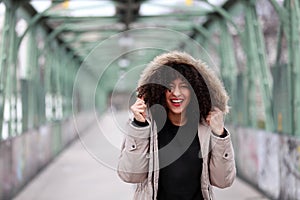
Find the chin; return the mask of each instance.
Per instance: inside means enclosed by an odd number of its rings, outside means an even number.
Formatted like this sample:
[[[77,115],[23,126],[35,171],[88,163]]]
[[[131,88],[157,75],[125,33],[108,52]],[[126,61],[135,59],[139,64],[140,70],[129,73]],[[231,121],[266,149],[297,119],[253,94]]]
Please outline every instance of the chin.
[[[182,114],[183,112],[183,110],[181,109],[170,109],[170,111],[174,114]]]

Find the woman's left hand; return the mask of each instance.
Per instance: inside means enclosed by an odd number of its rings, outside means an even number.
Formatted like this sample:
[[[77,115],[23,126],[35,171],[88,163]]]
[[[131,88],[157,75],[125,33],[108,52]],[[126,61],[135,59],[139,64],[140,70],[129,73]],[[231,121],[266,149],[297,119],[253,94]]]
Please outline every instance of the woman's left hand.
[[[224,131],[224,117],[223,113],[219,108],[215,107],[214,107],[212,111],[210,111],[206,119],[206,121],[211,128],[213,133],[214,133],[218,135],[222,135]]]

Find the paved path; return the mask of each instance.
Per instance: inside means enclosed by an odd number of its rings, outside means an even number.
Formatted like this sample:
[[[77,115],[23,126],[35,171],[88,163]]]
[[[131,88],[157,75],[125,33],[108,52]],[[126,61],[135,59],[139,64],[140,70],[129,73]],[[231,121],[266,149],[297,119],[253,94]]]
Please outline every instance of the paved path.
[[[125,124],[119,123],[116,128],[115,122],[125,122],[128,116],[127,112],[113,116],[106,115],[97,123],[86,132],[84,136],[73,144],[63,152],[28,185],[17,196],[14,200],[131,200],[134,189],[133,185],[122,182],[117,175],[115,170],[119,152],[119,147],[122,141],[122,130]],[[237,178],[232,187],[223,190],[215,189],[216,199],[227,200],[251,200],[268,199],[244,182]]]

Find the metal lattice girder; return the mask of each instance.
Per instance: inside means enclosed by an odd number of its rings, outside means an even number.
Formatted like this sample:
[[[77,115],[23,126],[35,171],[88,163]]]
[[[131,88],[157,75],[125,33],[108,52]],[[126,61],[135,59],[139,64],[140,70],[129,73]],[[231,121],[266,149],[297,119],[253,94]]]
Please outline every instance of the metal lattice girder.
[[[5,2],[6,6],[5,14],[5,18],[3,32],[1,51],[0,76],[1,76],[0,83],[0,140],[2,137],[2,126],[4,118],[4,109],[6,99],[11,103],[12,93],[12,89],[16,87],[11,84],[14,79],[14,70],[17,61],[14,59],[16,54],[16,44],[15,46],[16,36],[15,28],[16,22],[16,11],[19,5],[9,2]],[[12,123],[8,122],[9,131],[9,135],[12,133],[11,128],[11,124]],[[14,114],[12,112],[14,108],[9,107],[10,114]],[[15,99],[17,96],[15,93]]]
[[[253,41],[255,41],[255,37],[254,32],[251,28],[250,21],[251,23],[251,16],[247,11],[246,16],[248,18],[248,22],[246,18],[246,23],[244,42],[243,40],[243,42],[246,55],[247,59],[247,76],[245,76],[245,88],[247,92],[245,97],[246,103],[245,101],[246,113],[246,119],[247,125],[252,127],[256,127],[257,118],[256,101],[256,73],[258,65],[258,61],[255,57],[255,52],[256,50],[254,46]]]
[[[210,37],[210,33],[205,30],[208,30],[213,23],[216,22],[222,18],[226,20],[234,27],[238,34],[242,37],[242,33],[241,32],[233,20],[232,16],[230,15],[229,10],[239,1],[233,0],[227,0],[225,4],[221,6],[217,6],[211,3],[206,0],[198,0],[200,1],[207,4],[208,5],[213,9],[213,11],[206,15],[209,16],[206,21],[202,24],[201,23],[200,29],[196,29],[195,28],[194,33],[195,31],[201,34],[203,34],[203,36],[208,38]],[[198,28],[197,24],[196,27]]]
[[[224,81],[225,87],[229,93],[231,97],[230,101],[230,105],[232,108],[232,115],[229,116],[232,118],[231,122],[237,122],[238,120],[236,119],[238,115],[236,107],[236,91],[237,79],[236,81],[237,75],[237,68],[234,51],[233,41],[228,29],[226,20],[220,20],[220,31],[221,29],[220,36],[220,45],[219,52],[221,59],[221,74],[222,78]]]
[[[288,66],[290,70],[291,75],[290,76],[290,84],[292,96],[291,97],[292,102],[291,103],[293,107],[292,110],[293,115],[292,118],[292,126],[293,134],[300,135],[300,55],[300,38],[299,40],[300,32],[300,15],[299,0],[287,0],[287,8],[289,15],[289,21],[290,21],[288,30],[288,34],[287,39],[288,37],[289,51],[288,53],[289,57]]]
[[[236,89],[237,87],[236,96],[238,102],[236,105],[236,109],[238,110],[237,115],[237,119],[236,123],[237,123],[240,125],[246,126],[250,125],[248,123],[248,113],[247,98],[247,94],[250,92],[246,90],[247,84],[246,86],[247,82],[244,80],[247,80],[247,74],[243,73],[239,73],[236,78],[237,82]]]
[[[43,19],[43,17],[45,14],[46,13],[53,8],[56,4],[54,4],[48,8],[44,11],[40,13],[36,13],[32,18],[28,24],[28,26],[24,32],[17,40],[17,48],[19,48],[21,43],[28,32],[33,26],[37,25],[37,24],[42,17]]]
[[[242,33],[233,20],[232,16],[230,15],[228,11],[236,2],[235,0],[228,0],[222,7],[220,6],[215,6],[215,5],[211,3],[206,0],[202,0],[205,2],[213,8],[217,14],[221,16],[234,27],[238,34],[242,37]],[[202,25],[205,27],[209,26],[210,22],[209,19],[207,22]]]
[[[73,67],[71,66],[76,66],[76,65],[73,60],[73,56],[72,53],[68,52],[66,52],[67,54],[67,59],[65,59],[63,74],[64,79],[64,87],[63,91],[65,99],[64,107],[65,113],[65,117],[70,116],[72,113],[72,103],[73,85],[76,74],[76,69]]]
[[[289,112],[288,120],[290,129],[292,133],[290,134],[300,135],[300,91],[300,42],[300,37],[299,39],[300,31],[300,6],[298,0],[285,0],[282,8],[275,0],[270,0],[278,15],[281,23],[280,26],[281,26],[280,33],[278,37],[278,45],[277,52],[278,50],[277,59],[277,65],[280,65],[281,44],[282,36],[284,35],[287,41],[288,47],[288,61],[287,70],[288,98],[288,114]]]
[[[115,16],[68,16],[55,14],[51,14],[48,12],[44,12],[43,14],[43,18],[51,23],[60,22],[66,23],[67,24],[71,23],[88,22],[113,22],[113,23],[117,22],[117,17]]]
[[[215,49],[219,49],[220,51],[221,71],[222,77],[231,97],[231,104],[234,104],[234,99],[236,95],[236,85],[237,71],[236,64],[232,39],[228,31],[227,23],[229,23],[235,30],[239,37],[243,40],[244,35],[234,21],[231,13],[231,9],[239,2],[230,0],[225,2],[225,4],[221,6],[217,6],[207,1],[202,0],[208,5],[213,8],[214,12],[209,15],[210,16],[206,22],[201,25],[203,26],[196,26],[193,31],[196,32],[196,36],[200,35],[202,39],[200,43],[208,48],[208,43],[212,45]],[[221,29],[220,34],[220,44],[216,44],[213,40],[210,39],[212,34],[211,31],[214,24]],[[232,106],[233,114],[235,108],[238,110],[236,106]],[[241,117],[244,121],[248,121],[246,117]],[[239,118],[237,112],[233,117]],[[231,119],[235,122],[239,121],[236,119]],[[246,106],[242,107],[245,108]]]
[[[89,21],[108,22],[117,22],[118,17],[114,16],[76,16],[76,17],[61,15],[48,13],[44,13],[43,16],[45,18],[51,22],[55,22],[62,21],[67,23],[71,23],[85,21],[85,22]],[[144,21],[153,19],[157,19],[166,18],[166,19],[171,18],[176,19],[187,20],[191,18],[199,17],[200,16],[204,16],[209,13],[193,12],[195,13],[184,13],[184,15],[181,13],[159,14],[161,15],[145,15],[139,16],[138,21],[140,20]]]
[[[26,64],[27,66],[27,75],[26,79],[27,83],[27,99],[22,98],[24,99],[23,105],[23,109],[25,109],[25,111],[23,111],[23,129],[24,131],[28,129],[29,128],[33,128],[37,127],[40,123],[40,117],[38,116],[39,112],[39,102],[37,98],[39,96],[38,92],[38,88],[40,80],[40,77],[38,61],[38,51],[36,39],[36,28],[31,28],[29,34],[28,47],[28,54],[27,56],[31,59],[28,59]]]
[[[10,33],[11,31],[9,26],[11,17],[14,16],[10,9],[6,9],[5,14],[5,19],[3,29],[2,38],[2,42],[0,58],[1,58],[0,69],[0,140],[2,137],[2,126],[4,118],[4,109],[6,93],[7,73],[9,67],[8,66],[8,56],[9,52],[7,47],[11,44],[9,44],[9,39]]]
[[[213,47],[217,48],[217,44],[212,40],[208,40],[206,39],[211,37],[211,33],[205,28],[200,26],[194,26],[194,31],[198,33],[197,35],[199,35],[204,39],[202,40],[208,41],[211,45],[212,43]]]
[[[272,106],[272,82],[269,68],[265,57],[266,53],[265,50],[263,34],[259,23],[255,7],[255,1],[244,1],[245,5],[245,12],[246,30],[247,50],[246,55],[247,53],[248,68],[250,71],[250,79],[253,80],[256,78],[259,82],[265,110],[265,115],[266,117],[265,122],[265,126],[266,130],[273,131],[275,130],[275,126],[274,122]],[[254,84],[250,89],[251,93],[250,94],[251,98],[255,97],[254,89],[255,83]],[[254,110],[249,110],[252,112],[251,118],[252,118],[257,114],[252,111]],[[254,102],[251,102],[252,105]]]
[[[27,3],[23,5],[22,4],[22,8],[31,15],[31,19],[28,22],[28,26],[24,32],[17,40],[17,47],[18,49],[20,45],[26,35],[34,26],[41,25],[46,31],[53,32],[53,29],[46,24],[44,23],[49,19],[46,17],[48,12],[49,12],[55,7],[62,3],[61,1],[53,1],[51,6],[50,6],[45,10],[43,12],[37,13],[30,3]],[[56,37],[54,37],[52,38],[62,43],[64,43],[64,41],[61,41],[60,38]],[[77,58],[81,60],[83,59],[81,58],[75,57]]]

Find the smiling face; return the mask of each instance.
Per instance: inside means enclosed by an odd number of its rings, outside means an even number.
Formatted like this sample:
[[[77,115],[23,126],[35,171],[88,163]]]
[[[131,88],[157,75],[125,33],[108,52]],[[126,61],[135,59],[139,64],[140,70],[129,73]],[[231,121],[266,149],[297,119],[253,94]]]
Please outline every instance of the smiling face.
[[[168,107],[168,115],[169,117],[173,117],[177,116],[186,117],[186,111],[188,106],[190,102],[191,96],[190,88],[188,83],[180,78],[177,78],[169,84],[169,90],[167,90],[165,94],[167,109]]]

